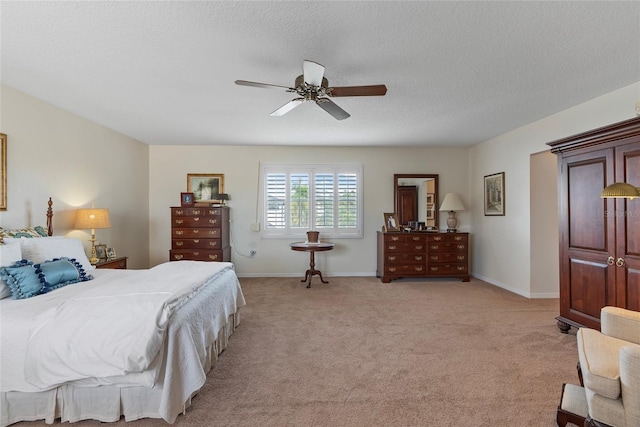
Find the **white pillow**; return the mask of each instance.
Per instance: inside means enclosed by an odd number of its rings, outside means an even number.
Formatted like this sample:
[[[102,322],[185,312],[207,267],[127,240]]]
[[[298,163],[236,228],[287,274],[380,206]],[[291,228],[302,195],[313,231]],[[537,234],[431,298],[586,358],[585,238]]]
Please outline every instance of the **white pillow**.
[[[95,266],[91,265],[86,255],[82,244],[80,240],[73,238],[49,237],[28,239],[30,238],[21,239],[22,253],[23,258],[32,261],[37,264],[49,260],[62,257],[75,258],[78,263],[80,263],[86,272],[95,269]]]
[[[11,243],[7,241],[4,245],[0,245],[0,267],[4,267],[12,265],[18,261],[22,260],[22,254],[20,242],[12,239]],[[12,294],[10,289],[4,280],[0,279],[0,300],[11,296]]]

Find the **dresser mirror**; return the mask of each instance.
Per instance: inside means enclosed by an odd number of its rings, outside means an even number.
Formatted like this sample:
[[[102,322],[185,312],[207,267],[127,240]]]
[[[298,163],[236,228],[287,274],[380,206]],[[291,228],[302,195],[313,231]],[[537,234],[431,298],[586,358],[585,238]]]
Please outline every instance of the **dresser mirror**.
[[[438,230],[438,174],[394,174],[394,206],[399,221],[402,226],[411,226],[412,229],[424,228]]]

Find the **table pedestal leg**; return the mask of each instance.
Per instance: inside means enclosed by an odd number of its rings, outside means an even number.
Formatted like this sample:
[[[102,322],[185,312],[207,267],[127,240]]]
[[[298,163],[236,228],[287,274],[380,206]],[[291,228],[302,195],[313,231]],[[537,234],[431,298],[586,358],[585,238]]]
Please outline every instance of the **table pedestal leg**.
[[[310,269],[308,269],[305,273],[305,278],[300,282],[306,282],[308,278],[309,282],[306,288],[310,288],[311,284],[311,280],[313,275],[317,275],[319,276],[322,283],[330,283],[327,281],[325,281],[320,271],[315,269],[315,251],[309,251],[310,253]]]

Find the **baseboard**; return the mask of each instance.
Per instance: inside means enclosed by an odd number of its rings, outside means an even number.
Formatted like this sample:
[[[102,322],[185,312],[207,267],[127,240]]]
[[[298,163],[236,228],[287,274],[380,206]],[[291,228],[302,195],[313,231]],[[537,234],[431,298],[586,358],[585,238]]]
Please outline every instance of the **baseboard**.
[[[520,289],[517,289],[500,282],[481,275],[475,274],[471,276],[490,284],[506,290],[529,299],[555,299],[559,298],[559,292],[541,293],[535,293],[525,292]]]

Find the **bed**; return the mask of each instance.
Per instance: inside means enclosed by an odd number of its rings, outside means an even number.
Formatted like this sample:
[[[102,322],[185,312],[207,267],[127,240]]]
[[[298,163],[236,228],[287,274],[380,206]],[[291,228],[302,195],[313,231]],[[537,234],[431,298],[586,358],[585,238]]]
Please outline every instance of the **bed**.
[[[207,374],[215,365],[219,354],[226,348],[229,338],[239,323],[239,309],[246,303],[232,264],[224,262],[180,261],[164,263],[146,270],[95,269],[89,264],[80,240],[52,236],[50,204],[47,226],[4,233],[4,244],[0,246],[0,292],[5,296],[0,302],[0,427],[20,421],[44,420],[50,424],[57,420],[73,422],[85,419],[113,422],[123,417],[128,421],[144,418],[159,418],[171,423],[190,406],[192,398],[205,383]],[[6,297],[8,287],[12,296]],[[28,237],[19,233],[34,234]]]

